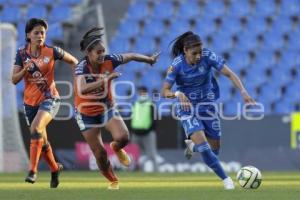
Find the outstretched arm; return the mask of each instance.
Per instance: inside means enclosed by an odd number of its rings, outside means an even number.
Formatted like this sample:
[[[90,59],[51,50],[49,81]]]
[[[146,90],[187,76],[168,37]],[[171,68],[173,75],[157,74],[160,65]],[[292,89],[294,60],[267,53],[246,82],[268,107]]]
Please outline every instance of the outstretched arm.
[[[136,53],[124,53],[126,54],[121,54],[123,58],[123,64],[124,64],[131,61],[144,62],[152,65],[152,64],[156,63],[157,60],[160,54],[161,53],[155,53],[151,56],[147,56],[142,54]]]
[[[64,54],[64,55],[62,59],[64,61],[72,66],[74,66],[78,64],[78,60],[73,56],[69,53],[65,51]]]
[[[248,93],[238,76],[226,65],[225,64],[221,71],[221,73],[230,79],[235,86],[235,87],[239,89],[242,96],[245,102],[246,103],[255,104],[255,102]]]

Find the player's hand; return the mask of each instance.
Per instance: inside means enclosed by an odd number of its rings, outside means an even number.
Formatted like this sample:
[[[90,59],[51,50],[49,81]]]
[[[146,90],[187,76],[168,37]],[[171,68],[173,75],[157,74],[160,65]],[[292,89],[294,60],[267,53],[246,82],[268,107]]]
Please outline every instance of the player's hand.
[[[192,105],[191,104],[191,103],[187,97],[186,97],[184,93],[177,91],[175,94],[175,96],[179,99],[180,103],[180,105],[184,111],[188,111],[191,110]]]
[[[151,57],[150,55],[150,59],[149,64],[153,65],[154,64],[158,61],[157,60],[159,57],[161,53],[162,52],[158,52],[154,53]]]
[[[254,99],[249,95],[247,91],[242,91],[241,93],[245,103],[251,105],[255,105],[256,103]]]

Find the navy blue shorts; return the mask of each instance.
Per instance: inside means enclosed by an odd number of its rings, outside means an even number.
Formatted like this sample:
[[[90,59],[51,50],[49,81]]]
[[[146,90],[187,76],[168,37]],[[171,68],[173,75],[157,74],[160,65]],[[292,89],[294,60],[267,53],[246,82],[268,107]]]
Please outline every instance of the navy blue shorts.
[[[102,114],[94,116],[88,116],[79,112],[75,109],[75,117],[78,125],[81,132],[83,132],[89,129],[94,128],[101,128],[105,126],[108,121],[114,117],[120,117],[119,111],[113,108],[111,108]]]
[[[219,115],[213,107],[207,107],[207,109],[202,109],[205,107],[201,107],[201,109],[198,109],[194,108],[194,110],[190,112],[182,110],[178,105],[177,110],[177,116],[181,122],[182,125],[184,129],[186,137],[188,138],[195,132],[200,131],[204,131],[206,137],[217,140],[219,140],[221,136],[221,129]],[[214,113],[214,115],[211,114]]]
[[[52,117],[53,119],[57,113],[59,109],[60,103],[60,99],[45,99],[40,105],[36,106],[32,106],[25,104],[24,105],[24,112],[26,121],[28,126],[30,126],[36,115],[39,110],[47,111]]]

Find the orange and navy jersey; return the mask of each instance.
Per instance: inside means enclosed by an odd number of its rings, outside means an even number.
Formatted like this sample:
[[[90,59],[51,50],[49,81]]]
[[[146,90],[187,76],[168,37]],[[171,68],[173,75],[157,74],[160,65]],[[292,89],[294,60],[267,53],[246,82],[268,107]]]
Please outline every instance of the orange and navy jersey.
[[[78,79],[75,79],[74,83],[74,87],[75,91],[74,93],[75,107],[77,111],[88,116],[95,116],[103,113],[107,109],[113,107],[113,99],[111,89],[111,82],[104,86],[99,86],[99,88],[87,94],[81,94],[77,87],[77,83]],[[75,69],[75,76],[76,78],[82,74],[85,79],[86,83],[91,83],[97,81],[101,77],[107,76],[113,72],[116,67],[123,63],[123,59],[122,55],[116,54],[112,54],[110,55],[106,55],[103,63],[99,65],[98,73],[93,73],[93,70],[89,62],[87,57],[81,60]]]
[[[53,47],[45,45],[41,48],[41,52],[38,57],[34,57],[30,55],[30,44],[27,45],[18,49],[17,51],[15,63],[14,65],[22,67],[22,68],[27,65],[31,65],[24,76],[25,89],[24,90],[24,103],[28,105],[35,106],[39,105],[43,100],[50,98],[59,98],[58,92],[55,86],[54,77],[54,70],[55,60],[64,58],[64,50],[58,47]]]

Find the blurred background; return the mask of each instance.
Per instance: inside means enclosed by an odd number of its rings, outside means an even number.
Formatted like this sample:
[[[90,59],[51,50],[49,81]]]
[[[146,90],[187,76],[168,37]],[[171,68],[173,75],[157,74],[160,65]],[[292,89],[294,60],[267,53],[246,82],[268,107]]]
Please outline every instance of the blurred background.
[[[157,51],[162,52],[158,62],[152,67],[134,61],[116,69],[123,74],[117,81],[132,81],[137,86],[146,86],[162,118],[156,122],[155,130],[157,137],[158,153],[157,157],[158,171],[165,172],[198,171],[209,171],[197,155],[188,162],[183,155],[183,143],[184,135],[180,125],[171,115],[171,107],[172,101],[161,98],[159,93],[168,67],[171,63],[169,43],[179,35],[190,30],[200,35],[205,46],[226,59],[228,65],[239,75],[252,97],[264,105],[264,117],[259,120],[248,120],[237,115],[239,111],[238,103],[242,103],[242,97],[227,78],[217,75],[221,91],[220,102],[224,102],[223,114],[232,120],[222,120],[222,148],[220,156],[227,171],[237,171],[242,165],[251,164],[263,170],[300,170],[300,83],[300,0],[109,0],[0,0],[1,42],[1,53],[0,144],[0,171],[17,171],[27,169],[27,153],[29,146],[29,133],[23,114],[23,95],[24,83],[20,82],[16,87],[9,82],[16,49],[25,44],[25,21],[33,17],[45,18],[48,22],[47,44],[59,46],[71,53],[79,59],[83,56],[79,50],[80,39],[87,30],[95,26],[102,26],[106,29],[104,38],[108,53],[138,52],[149,55]],[[71,68],[59,62],[56,65],[55,78],[63,101],[58,118],[49,125],[48,130],[50,140],[58,160],[63,163],[66,169],[74,170],[83,169],[96,169],[96,165],[81,135],[73,116],[72,101],[73,103],[72,87],[73,77]],[[120,96],[131,94],[132,98],[116,100],[123,117],[128,117],[132,114],[125,105],[131,105],[137,98],[128,84],[117,84],[114,93]],[[154,171],[153,165],[149,159],[141,154],[139,147],[133,144],[128,149],[135,161],[134,165],[128,170]],[[126,170],[122,168],[115,157],[111,155],[112,162],[117,169]],[[111,140],[109,134],[104,131],[102,135],[106,143]],[[42,162],[40,168],[47,168]],[[129,129],[131,124],[126,119]]]

